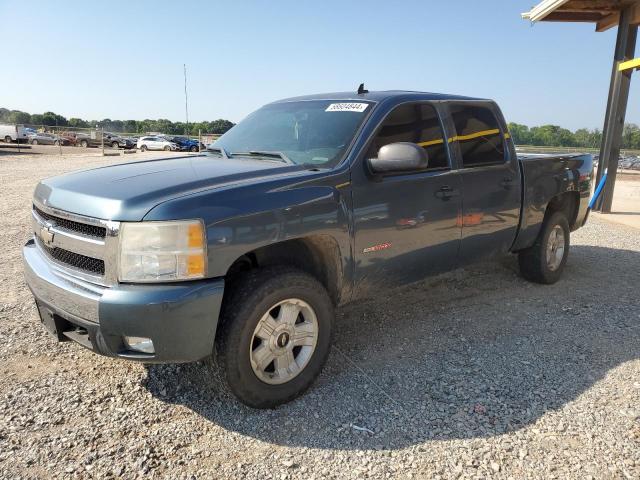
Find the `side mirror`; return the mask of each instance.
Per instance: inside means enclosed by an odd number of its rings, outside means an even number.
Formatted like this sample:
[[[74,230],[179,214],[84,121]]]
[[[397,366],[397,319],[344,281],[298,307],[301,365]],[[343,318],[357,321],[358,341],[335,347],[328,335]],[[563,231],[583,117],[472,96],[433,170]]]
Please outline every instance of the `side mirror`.
[[[406,142],[399,142],[386,145],[380,148],[378,152],[377,158],[368,159],[368,164],[371,171],[375,174],[384,174],[417,171],[426,169],[428,165],[428,155],[425,149],[414,143]]]

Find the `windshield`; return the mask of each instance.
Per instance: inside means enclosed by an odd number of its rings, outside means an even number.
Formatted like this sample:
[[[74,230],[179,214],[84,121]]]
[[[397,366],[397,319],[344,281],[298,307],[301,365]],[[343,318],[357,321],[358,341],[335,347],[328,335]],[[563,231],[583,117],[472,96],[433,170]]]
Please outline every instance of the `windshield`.
[[[295,164],[309,164],[319,166],[330,166],[340,161],[368,112],[372,107],[370,102],[313,100],[270,104],[254,112],[231,129],[211,145],[211,149],[222,149],[231,156],[249,155],[273,161],[279,161],[274,153],[278,153]]]

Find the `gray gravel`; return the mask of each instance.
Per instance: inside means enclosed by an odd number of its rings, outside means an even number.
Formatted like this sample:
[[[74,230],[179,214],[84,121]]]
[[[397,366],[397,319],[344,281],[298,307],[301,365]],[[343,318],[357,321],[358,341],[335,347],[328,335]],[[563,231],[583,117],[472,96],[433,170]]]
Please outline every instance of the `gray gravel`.
[[[0,299],[0,478],[320,478],[640,478],[640,310],[639,305],[640,231],[592,218],[588,226],[572,236],[573,245],[564,280],[552,287],[533,285],[519,278],[513,257],[455,272],[374,300],[350,305],[338,311],[336,346],[318,383],[303,398],[272,411],[254,411],[219,393],[206,364],[148,366],[99,357],[71,343],[57,344],[43,331],[22,276],[20,249],[27,237],[30,196],[38,178],[121,159],[0,156],[1,214],[0,247],[2,293]]]

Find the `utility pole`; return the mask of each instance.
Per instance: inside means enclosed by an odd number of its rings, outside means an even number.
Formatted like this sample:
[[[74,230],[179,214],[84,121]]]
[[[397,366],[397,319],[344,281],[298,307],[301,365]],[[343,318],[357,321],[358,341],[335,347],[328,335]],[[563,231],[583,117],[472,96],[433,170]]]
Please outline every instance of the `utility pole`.
[[[186,129],[185,134],[189,135],[188,134],[188,126],[189,122],[188,111],[188,106],[187,85],[187,79],[186,64],[183,64],[184,78],[184,84],[185,106],[186,124],[185,131]]]

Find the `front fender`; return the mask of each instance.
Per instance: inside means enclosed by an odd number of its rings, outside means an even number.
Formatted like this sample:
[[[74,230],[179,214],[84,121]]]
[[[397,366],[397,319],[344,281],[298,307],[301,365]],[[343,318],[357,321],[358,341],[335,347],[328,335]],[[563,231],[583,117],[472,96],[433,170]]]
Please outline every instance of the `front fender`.
[[[256,249],[288,240],[315,235],[325,235],[334,238],[340,250],[344,266],[350,259],[350,188],[337,188],[348,182],[348,174],[332,175],[290,185],[273,185],[265,189],[258,184],[221,191],[204,192],[179,198],[162,204],[153,209],[145,216],[145,220],[158,220],[194,218],[203,218],[206,227],[208,251],[208,278],[225,276],[229,268],[238,258]]]

